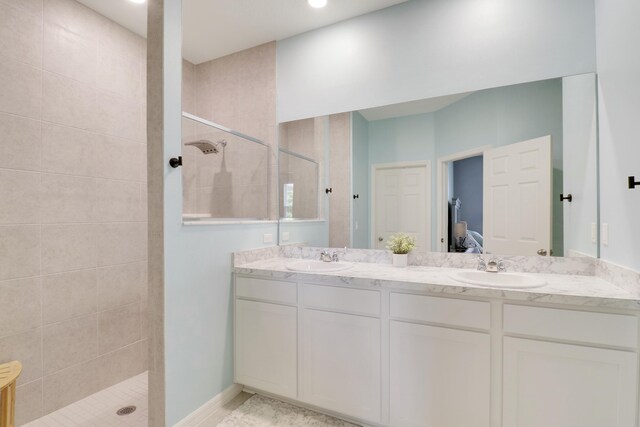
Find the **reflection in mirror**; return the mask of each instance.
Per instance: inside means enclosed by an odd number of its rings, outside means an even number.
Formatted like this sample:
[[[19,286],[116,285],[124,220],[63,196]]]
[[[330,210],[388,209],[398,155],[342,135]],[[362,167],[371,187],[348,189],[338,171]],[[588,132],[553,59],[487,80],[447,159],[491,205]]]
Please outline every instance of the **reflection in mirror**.
[[[331,247],[384,248],[390,235],[405,231],[417,237],[419,252],[434,251],[512,255],[597,256],[597,236],[591,231],[597,229],[597,150],[595,88],[595,74],[586,74],[465,93],[352,112],[346,131],[349,136],[350,150],[343,150],[337,138],[329,130],[326,186],[332,188],[332,193],[319,195],[329,206],[327,240]]]
[[[318,189],[318,178],[319,166],[316,160],[301,155],[281,148],[279,153],[281,190],[280,195],[280,218],[290,220],[299,219],[314,219],[318,218],[318,198],[319,194]]]
[[[249,219],[254,220],[269,219],[269,205],[268,192],[270,148],[259,140],[228,129],[188,113],[183,113],[182,124],[182,134],[183,148],[182,155],[183,193],[183,218],[190,221],[201,220],[226,220]]]

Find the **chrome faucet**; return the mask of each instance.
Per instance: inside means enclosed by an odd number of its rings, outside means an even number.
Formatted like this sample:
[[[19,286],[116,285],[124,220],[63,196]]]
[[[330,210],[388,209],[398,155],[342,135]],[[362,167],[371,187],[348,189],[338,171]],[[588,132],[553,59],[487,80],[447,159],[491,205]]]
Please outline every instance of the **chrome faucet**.
[[[328,252],[327,250],[323,250],[320,254],[320,260],[324,262],[332,262],[333,260],[333,256],[336,256],[337,258],[337,254],[334,253],[333,255]]]
[[[481,271],[489,272],[491,273],[506,272],[506,266],[503,260],[493,258],[487,263],[482,257],[478,257],[478,264],[477,269]]]

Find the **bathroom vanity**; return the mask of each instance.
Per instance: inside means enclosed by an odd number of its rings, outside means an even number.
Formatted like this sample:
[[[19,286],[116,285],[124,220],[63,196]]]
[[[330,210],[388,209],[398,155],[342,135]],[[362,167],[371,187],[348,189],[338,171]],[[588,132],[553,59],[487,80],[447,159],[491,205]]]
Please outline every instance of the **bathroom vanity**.
[[[594,276],[542,274],[529,275],[545,281],[545,285],[536,289],[491,288],[460,283],[451,277],[462,269],[426,267],[393,268],[390,264],[356,263],[343,271],[293,272],[286,268],[293,259],[278,257],[235,265],[235,381],[252,390],[273,395],[365,425],[445,427],[529,427],[540,426],[629,427],[638,425],[638,315],[640,307],[637,296]]]

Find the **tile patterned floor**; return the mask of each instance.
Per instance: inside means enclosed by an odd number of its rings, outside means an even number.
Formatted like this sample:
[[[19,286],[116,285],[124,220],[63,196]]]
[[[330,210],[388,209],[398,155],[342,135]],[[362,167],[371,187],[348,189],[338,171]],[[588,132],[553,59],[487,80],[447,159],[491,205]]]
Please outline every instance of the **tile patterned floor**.
[[[27,424],[23,427],[148,427],[148,386],[147,373],[143,373],[85,398],[70,405]],[[131,415],[119,416],[115,413],[120,407],[134,405],[138,408]]]

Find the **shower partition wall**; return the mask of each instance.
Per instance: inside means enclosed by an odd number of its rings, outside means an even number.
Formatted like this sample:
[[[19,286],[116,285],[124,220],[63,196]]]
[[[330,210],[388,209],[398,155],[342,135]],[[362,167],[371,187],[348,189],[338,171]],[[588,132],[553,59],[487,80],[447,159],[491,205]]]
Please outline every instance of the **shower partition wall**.
[[[188,220],[265,220],[269,218],[269,207],[270,147],[262,141],[193,115],[183,112],[182,124],[183,160],[183,219]]]

